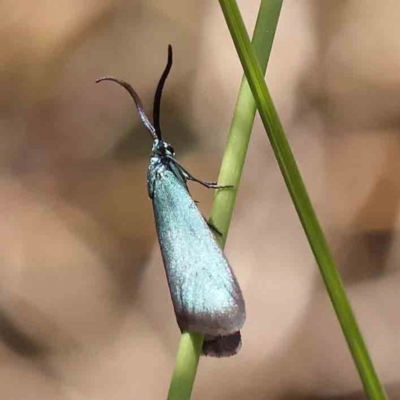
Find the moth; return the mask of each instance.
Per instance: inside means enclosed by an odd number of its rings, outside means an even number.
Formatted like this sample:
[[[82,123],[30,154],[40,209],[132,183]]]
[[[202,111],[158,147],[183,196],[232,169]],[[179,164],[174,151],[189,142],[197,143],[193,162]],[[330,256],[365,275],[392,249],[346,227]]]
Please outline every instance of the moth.
[[[163,88],[172,66],[172,47],[169,45],[167,64],[159,81],[155,94],[153,112],[153,125],[145,114],[141,100],[131,85],[124,81],[111,77],[100,78],[96,82],[113,81],[126,89],[134,100],[140,119],[151,135],[153,143],[147,177],[148,195],[152,201],[156,228],[171,297],[178,325],[181,331],[197,332],[204,335],[202,354],[219,357],[234,355],[240,349],[241,343],[240,331],[246,319],[245,305],[241,290],[234,274],[227,260],[219,246],[210,227],[198,209],[188,190],[187,181],[193,181],[212,189],[230,188],[226,186],[218,186],[216,182],[206,182],[196,178],[176,160],[174,148],[162,138],[160,124],[160,107]]]

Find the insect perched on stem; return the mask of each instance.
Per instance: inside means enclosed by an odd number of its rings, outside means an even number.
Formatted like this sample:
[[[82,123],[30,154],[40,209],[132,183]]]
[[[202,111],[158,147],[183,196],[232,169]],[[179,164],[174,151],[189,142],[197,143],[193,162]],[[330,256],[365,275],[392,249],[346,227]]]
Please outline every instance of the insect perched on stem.
[[[205,334],[202,351],[206,355],[221,357],[236,354],[241,344],[240,330],[245,320],[245,305],[240,288],[232,270],[205,220],[190,195],[186,184],[188,180],[194,181],[208,188],[219,189],[230,186],[219,186],[214,182],[205,182],[196,178],[177,162],[174,150],[171,145],[163,140],[160,127],[160,107],[163,88],[172,65],[172,47],[168,46],[168,62],[158,84],[154,101],[153,115],[154,127],[151,123],[145,113],[139,96],[128,83],[112,77],[103,77],[95,82],[100,82],[106,80],[116,82],[127,90],[133,99],[142,122],[154,139],[147,177],[148,193],[153,203],[155,222],[171,296],[179,329]]]

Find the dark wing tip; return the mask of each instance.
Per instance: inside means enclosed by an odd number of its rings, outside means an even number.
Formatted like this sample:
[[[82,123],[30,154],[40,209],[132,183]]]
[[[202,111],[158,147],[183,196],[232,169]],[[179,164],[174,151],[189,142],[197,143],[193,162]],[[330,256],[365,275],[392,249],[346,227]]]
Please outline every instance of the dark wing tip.
[[[228,357],[237,354],[241,347],[241,337],[240,330],[232,334],[224,336],[213,336],[205,335],[202,350],[202,355],[214,357]]]
[[[238,331],[243,327],[246,317],[244,302],[240,301],[233,307],[223,310],[204,312],[193,312],[187,307],[184,309],[178,306],[174,303],[175,312],[178,324],[181,330],[186,330],[212,336],[228,336]]]

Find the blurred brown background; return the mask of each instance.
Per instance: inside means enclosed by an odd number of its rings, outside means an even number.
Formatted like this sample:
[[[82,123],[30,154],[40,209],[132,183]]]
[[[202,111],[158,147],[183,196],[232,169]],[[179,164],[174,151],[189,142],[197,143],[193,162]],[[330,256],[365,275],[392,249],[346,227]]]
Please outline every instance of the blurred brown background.
[[[197,176],[210,180],[216,178],[242,72],[217,2],[181,1],[60,0],[56,1],[1,0],[0,5],[0,247],[0,391],[2,399],[118,400],[165,399],[179,339],[155,234],[151,204],[147,197],[145,177],[152,140],[140,124],[131,100],[122,89],[107,82],[97,86],[93,81],[104,75],[114,75],[133,83],[150,113],[154,89],[165,64],[167,45],[173,43],[175,63],[164,94],[162,121],[165,138],[174,144],[180,161]],[[320,219],[327,234],[376,366],[391,395],[396,396],[399,385],[400,319],[398,311],[400,275],[399,195],[400,47],[398,19],[400,4],[394,0],[382,3],[364,0],[323,1],[287,1],[283,8],[267,76],[270,88]],[[361,398],[361,386],[306,241],[258,118],[226,250],[246,296],[248,315],[243,332],[243,348],[239,356],[221,360],[202,358],[193,399]],[[212,192],[193,186],[193,193],[207,216],[212,199]],[[239,1],[250,30],[258,9],[258,1]]]

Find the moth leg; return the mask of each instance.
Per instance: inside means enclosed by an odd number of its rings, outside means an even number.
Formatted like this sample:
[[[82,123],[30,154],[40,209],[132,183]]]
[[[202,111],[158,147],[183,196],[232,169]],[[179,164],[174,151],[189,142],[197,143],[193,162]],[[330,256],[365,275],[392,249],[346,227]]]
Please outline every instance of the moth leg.
[[[210,189],[218,189],[231,188],[234,186],[232,185],[218,185],[218,183],[217,182],[213,182],[203,181],[191,175],[187,175],[186,172],[187,171],[182,171],[185,173],[187,181],[188,180],[190,180],[200,184]]]
[[[198,183],[206,187],[206,188],[215,189],[231,188],[234,186],[232,185],[218,185],[218,183],[217,182],[213,182],[203,181],[195,177],[180,164],[172,157],[168,156],[168,159],[172,161],[182,172],[187,180],[190,180]]]
[[[222,232],[211,222],[205,219],[208,226],[209,226],[210,230],[211,230],[219,236],[223,236]]]

